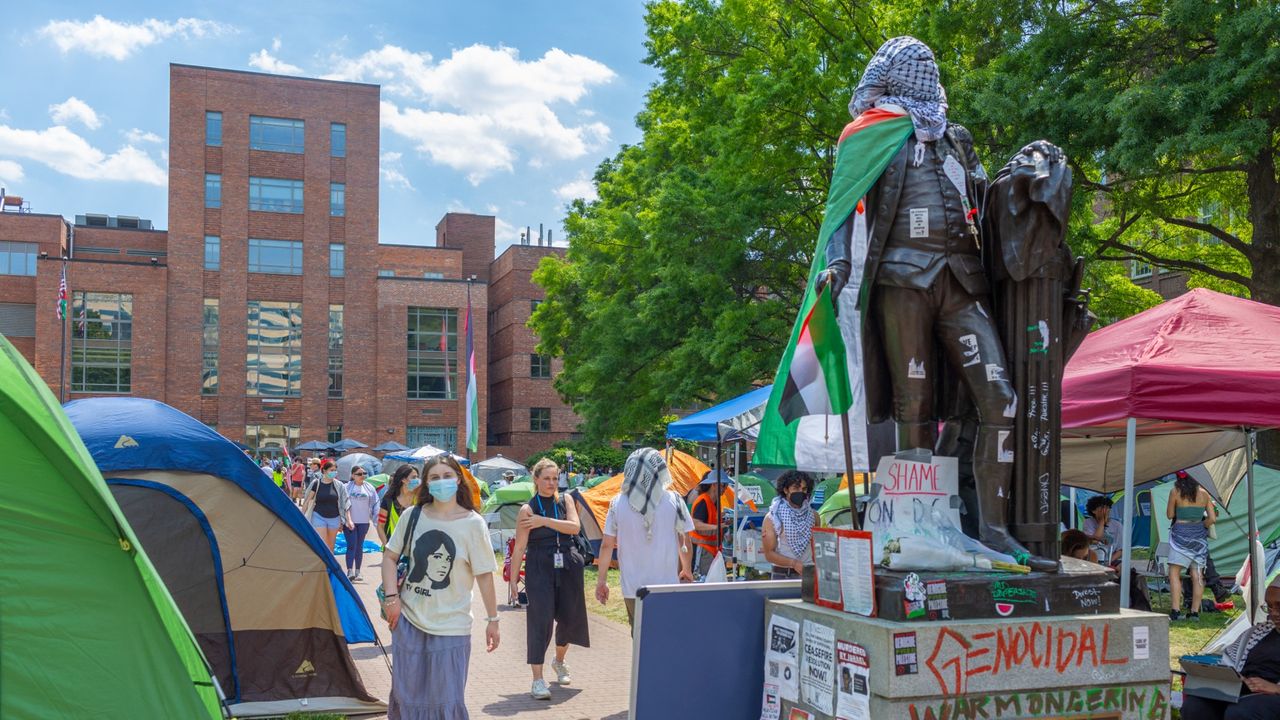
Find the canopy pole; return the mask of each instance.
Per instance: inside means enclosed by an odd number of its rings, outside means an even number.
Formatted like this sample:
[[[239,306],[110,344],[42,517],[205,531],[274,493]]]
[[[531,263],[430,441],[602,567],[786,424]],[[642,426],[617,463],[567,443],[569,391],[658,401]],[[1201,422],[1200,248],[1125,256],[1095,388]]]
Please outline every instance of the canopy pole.
[[[1248,556],[1250,560],[1250,605],[1251,615],[1249,619],[1251,625],[1256,622],[1261,603],[1261,592],[1266,583],[1265,567],[1255,566],[1255,560],[1259,559],[1254,551],[1256,542],[1258,542],[1258,532],[1255,507],[1254,446],[1257,432],[1241,427],[1245,434],[1247,495],[1248,509]],[[1266,563],[1257,563],[1264,566]]]
[[[1130,587],[1131,583],[1133,514],[1135,510],[1134,493],[1134,484],[1136,444],[1136,418],[1129,417],[1126,422],[1125,487],[1124,485],[1125,499],[1122,562],[1120,577],[1120,608],[1129,608]]]
[[[724,489],[722,485],[723,475],[723,454],[721,434],[719,428],[717,428],[717,442],[715,463],[714,470],[716,474],[716,483],[719,487],[721,495]],[[716,554],[722,556],[723,550],[723,523],[719,522],[720,518],[720,509],[721,501],[717,498],[716,516],[717,520],[716,529],[717,540],[716,541]]]
[[[849,494],[851,501],[851,516],[854,530],[861,530],[856,508],[856,484],[851,443],[848,411],[846,409],[841,415],[843,445]]]

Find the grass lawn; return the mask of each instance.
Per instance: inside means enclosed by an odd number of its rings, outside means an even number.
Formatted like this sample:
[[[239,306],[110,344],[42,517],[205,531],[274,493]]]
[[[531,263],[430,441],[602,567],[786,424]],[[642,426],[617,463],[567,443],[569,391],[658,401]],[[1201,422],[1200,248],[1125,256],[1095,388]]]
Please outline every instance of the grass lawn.
[[[1241,595],[1233,595],[1232,599],[1237,609],[1214,613],[1201,613],[1199,621],[1183,620],[1170,623],[1170,669],[1179,669],[1178,660],[1182,655],[1198,653],[1208,641],[1243,611],[1244,603]],[[1153,612],[1168,613],[1170,609],[1169,593],[1151,593]]]
[[[589,611],[624,625],[629,624],[620,586],[618,569],[609,570],[606,581],[610,591],[609,602],[602,606],[595,598],[595,587],[598,580],[597,569],[594,565],[585,568],[584,584],[587,597],[587,606]]]

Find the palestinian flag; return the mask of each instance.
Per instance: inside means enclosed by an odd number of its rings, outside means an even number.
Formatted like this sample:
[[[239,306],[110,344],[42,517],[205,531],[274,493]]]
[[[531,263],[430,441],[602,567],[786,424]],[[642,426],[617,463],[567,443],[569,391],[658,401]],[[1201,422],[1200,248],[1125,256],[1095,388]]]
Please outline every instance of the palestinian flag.
[[[465,447],[469,452],[476,452],[478,448],[478,431],[479,427],[477,379],[475,369],[475,361],[474,334],[471,303],[469,295],[465,321],[466,351],[467,375],[466,382],[466,415],[465,426],[466,430]]]
[[[779,365],[758,438],[753,464],[821,471],[844,470],[841,436],[827,432],[832,425],[839,433],[839,418],[826,417],[850,410],[850,427],[864,428],[861,385],[860,348],[849,346],[860,330],[856,311],[845,313],[837,321],[831,306],[829,291],[818,294],[815,281],[826,266],[826,246],[833,233],[855,212],[863,216],[861,201],[914,130],[909,115],[874,108],[860,115],[845,128],[840,138],[824,218],[815,247],[806,290],[792,334]],[[843,293],[859,293],[861,258],[854,258],[854,271]],[[802,431],[803,418],[813,418],[821,428],[815,440],[813,432]],[[865,237],[865,220],[858,216],[854,232]],[[805,447],[815,443],[828,447]],[[838,456],[838,464],[828,460]]]

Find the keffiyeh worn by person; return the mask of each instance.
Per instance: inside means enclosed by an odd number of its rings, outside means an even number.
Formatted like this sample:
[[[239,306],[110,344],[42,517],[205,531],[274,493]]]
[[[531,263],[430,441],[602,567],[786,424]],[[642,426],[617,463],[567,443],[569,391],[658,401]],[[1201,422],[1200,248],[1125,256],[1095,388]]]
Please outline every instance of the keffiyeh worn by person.
[[[1248,656],[1255,646],[1276,628],[1269,615],[1265,615],[1263,620],[1244,633],[1233,643],[1224,650],[1223,657],[1223,664],[1233,667],[1238,673],[1242,671]],[[1268,589],[1280,586],[1280,575],[1268,585]]]
[[[813,510],[807,503],[798,509],[791,505],[785,498],[779,496],[774,499],[769,511],[776,522],[779,539],[785,541],[792,557],[803,559],[807,558],[814,523]]]
[[[644,526],[651,537],[653,529],[652,525],[658,504],[663,500],[666,491],[672,482],[667,464],[661,453],[651,448],[643,448],[632,453],[625,463],[622,491],[631,507],[642,515]],[[677,528],[682,517],[677,517]]]
[[[849,105],[850,114],[855,117],[879,104],[894,104],[906,109],[911,116],[918,142],[937,141],[943,137],[947,124],[946,114],[948,107],[945,91],[940,83],[939,72],[932,50],[923,42],[910,36],[901,36],[888,41],[881,46],[869,63]],[[922,158],[923,152],[918,145],[917,153]]]

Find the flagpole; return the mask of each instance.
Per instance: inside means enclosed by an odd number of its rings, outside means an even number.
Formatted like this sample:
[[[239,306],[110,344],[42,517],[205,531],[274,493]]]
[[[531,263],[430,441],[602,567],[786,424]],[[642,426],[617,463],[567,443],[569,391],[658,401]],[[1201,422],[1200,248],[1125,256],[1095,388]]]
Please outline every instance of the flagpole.
[[[471,460],[470,435],[471,418],[470,409],[471,356],[471,348],[467,347],[464,362],[467,366],[466,385],[464,392],[464,411],[466,418],[464,425],[464,430],[466,434],[463,445],[466,450],[466,457],[469,464]],[[466,329],[468,340],[472,337],[471,322],[471,293],[472,279],[470,276],[467,280],[467,304]]]
[[[60,362],[59,385],[59,403],[66,403],[66,394],[65,373],[67,352],[66,347],[67,316],[70,310],[69,299],[60,298]],[[66,258],[63,256],[60,281],[60,296],[65,286]]]
[[[852,521],[854,530],[861,530],[857,512],[856,502],[857,490],[854,469],[850,435],[849,416],[847,409],[841,415],[843,445],[845,460]]]

